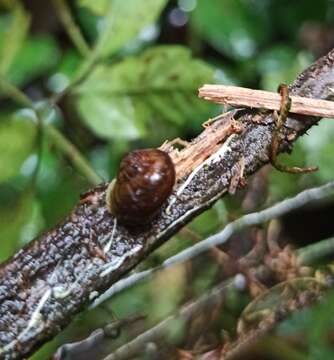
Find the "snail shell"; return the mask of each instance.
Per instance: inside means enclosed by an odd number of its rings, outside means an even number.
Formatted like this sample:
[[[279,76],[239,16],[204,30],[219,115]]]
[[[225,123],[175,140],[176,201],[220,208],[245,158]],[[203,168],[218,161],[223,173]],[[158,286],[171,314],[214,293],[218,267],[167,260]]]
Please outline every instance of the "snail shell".
[[[122,222],[129,224],[138,224],[149,221],[158,210],[171,193],[175,182],[175,170],[174,165],[170,157],[166,152],[156,149],[141,149],[130,152],[122,159],[116,181],[110,185],[107,194],[107,204],[110,211],[114,215]]]

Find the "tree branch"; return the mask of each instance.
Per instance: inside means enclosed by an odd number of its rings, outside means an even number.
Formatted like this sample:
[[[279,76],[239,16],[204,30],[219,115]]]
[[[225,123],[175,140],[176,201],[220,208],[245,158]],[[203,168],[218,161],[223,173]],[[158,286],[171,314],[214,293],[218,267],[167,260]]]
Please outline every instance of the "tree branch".
[[[193,316],[202,312],[207,308],[213,308],[221,305],[228,289],[234,286],[233,278],[232,280],[227,280],[218,285],[197,299],[185,305],[174,314],[169,316],[153,327],[142,333],[134,339],[120,347],[111,354],[104,358],[104,360],[122,360],[132,358],[137,354],[142,352],[146,344],[162,338],[168,337],[168,330],[171,324],[176,320],[186,324],[191,318]]]
[[[259,225],[270,220],[280,217],[288,213],[304,206],[320,202],[334,194],[334,180],[322,186],[305,190],[293,197],[282,201],[261,211],[247,214],[232,222],[226,225],[223,230],[187,248],[175,255],[163,261],[161,265],[139,272],[133,274],[117,282],[108,289],[91,304],[90,308],[94,308],[118,293],[150,277],[158,271],[164,270],[172,266],[189,260],[193,258],[215,246],[222,245],[238,232],[249,226]],[[321,241],[315,244],[311,244],[303,248],[298,251],[298,260],[301,265],[309,265],[319,259],[334,252],[334,238]]]
[[[30,354],[42,344],[53,337],[70,322],[74,315],[86,307],[102,292],[108,288],[154,250],[173,235],[185,224],[204,211],[229,190],[231,182],[240,171],[241,159],[244,167],[243,176],[248,177],[269,162],[269,157],[274,126],[271,113],[264,114],[248,110],[241,110],[234,113],[234,119],[238,120],[244,129],[241,134],[235,135],[225,148],[222,156],[215,157],[207,165],[198,169],[192,179],[177,197],[170,196],[169,203],[162,207],[160,215],[147,227],[131,229],[118,225],[109,251],[103,255],[104,245],[109,242],[114,225],[114,219],[106,208],[105,199],[106,183],[98,186],[85,195],[67,218],[53,229],[38,237],[0,267],[0,358],[11,359],[21,358]],[[332,51],[301,74],[290,87],[291,95],[295,95],[325,99],[331,95],[334,84],[334,51]],[[289,150],[293,141],[306,132],[308,128],[317,123],[319,119],[312,117],[291,116],[286,123],[285,136],[280,151]],[[181,178],[175,189],[175,194],[187,179]],[[219,128],[219,120],[210,125]]]

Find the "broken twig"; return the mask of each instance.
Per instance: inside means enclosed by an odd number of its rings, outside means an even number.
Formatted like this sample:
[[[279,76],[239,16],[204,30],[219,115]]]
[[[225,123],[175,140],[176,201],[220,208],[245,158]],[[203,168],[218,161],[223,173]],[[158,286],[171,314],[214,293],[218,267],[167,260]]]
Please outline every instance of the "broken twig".
[[[243,107],[258,108],[278,111],[280,107],[281,96],[278,93],[260,90],[255,90],[241,87],[220,85],[213,85],[207,84],[199,89],[199,97],[212,102],[220,104],[227,104],[236,107]],[[290,112],[292,113],[329,118],[334,118],[334,101],[324,100],[291,95],[291,105]]]

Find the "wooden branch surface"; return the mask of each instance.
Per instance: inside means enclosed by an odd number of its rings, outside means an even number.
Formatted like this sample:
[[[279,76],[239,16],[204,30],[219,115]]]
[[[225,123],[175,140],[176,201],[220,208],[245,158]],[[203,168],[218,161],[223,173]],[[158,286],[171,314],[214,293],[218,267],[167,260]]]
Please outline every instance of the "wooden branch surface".
[[[38,237],[0,267],[0,359],[17,359],[26,357],[68,325],[76,314],[83,310],[100,294],[179,230],[183,226],[209,207],[224,194],[228,191],[231,182],[240,171],[240,161],[242,161],[246,178],[268,163],[273,129],[273,121],[271,113],[266,114],[247,110],[241,110],[224,115],[212,123],[199,137],[208,132],[214,133],[223,126],[223,132],[230,140],[223,154],[199,169],[190,182],[176,198],[173,194],[162,208],[160,215],[147,227],[131,229],[118,225],[110,249],[104,254],[103,249],[110,239],[114,226],[114,219],[107,210],[105,202],[105,191],[108,184],[102,184],[83,195],[77,205],[64,221]],[[320,59],[300,75],[290,87],[291,94],[295,95],[325,99],[331,95],[334,84],[334,50]],[[289,150],[292,142],[304,133],[308,128],[317,123],[318,118],[303,116],[292,116],[288,121],[285,130],[285,139],[280,151]],[[184,185],[186,178],[182,173],[189,173],[193,167],[198,166],[194,159],[201,157],[202,165],[206,161],[202,157],[203,148],[194,146],[188,156],[193,158],[190,166],[181,166],[181,170],[174,194]],[[224,145],[219,146],[223,139],[218,140],[213,147],[211,142],[212,138],[208,137],[206,158],[213,152],[219,153]],[[239,128],[230,136],[231,124],[237,119]],[[182,151],[185,163],[188,157],[183,154],[190,150],[187,145]],[[174,152],[173,160],[178,152],[170,148],[170,152]],[[198,142],[198,138],[189,145]]]
[[[255,90],[236,86],[214,85],[207,84],[199,89],[199,97],[220,104],[227,104],[236,107],[245,107],[265,109],[278,111],[280,107],[281,98],[280,94],[272,92],[260,90]],[[296,96],[291,96],[291,113],[330,118],[334,118],[334,102],[332,101]],[[334,95],[334,89],[327,88],[332,91],[332,95]]]

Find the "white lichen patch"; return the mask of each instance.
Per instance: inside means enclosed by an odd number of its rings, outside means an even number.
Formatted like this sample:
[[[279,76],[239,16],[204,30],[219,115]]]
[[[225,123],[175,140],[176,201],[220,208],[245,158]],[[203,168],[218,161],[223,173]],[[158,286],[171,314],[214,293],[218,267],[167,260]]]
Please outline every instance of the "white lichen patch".
[[[112,233],[108,241],[104,247],[103,250],[105,254],[108,253],[114,240],[114,238],[117,226],[117,220],[115,216],[112,232]]]
[[[107,275],[113,271],[114,270],[120,267],[125,260],[141,250],[142,249],[142,245],[138,244],[135,247],[123,255],[118,257],[119,256],[114,256],[113,260],[103,266],[103,269],[105,269],[101,272],[100,277],[103,277]]]

